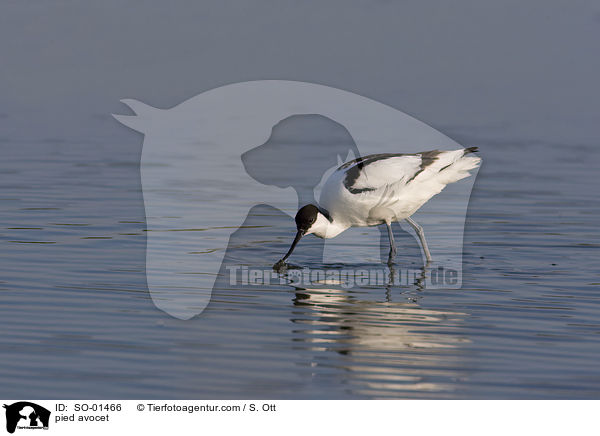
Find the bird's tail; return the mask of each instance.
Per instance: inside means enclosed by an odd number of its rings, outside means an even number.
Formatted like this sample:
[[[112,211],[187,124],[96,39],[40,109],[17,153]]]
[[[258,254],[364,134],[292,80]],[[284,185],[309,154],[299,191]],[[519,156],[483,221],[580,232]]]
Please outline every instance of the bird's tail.
[[[467,155],[478,151],[478,147],[470,147],[464,149],[462,156],[457,159],[451,164],[441,170],[439,174],[441,183],[449,184],[470,176],[469,171],[478,167],[481,162],[481,158],[476,156],[467,156]]]

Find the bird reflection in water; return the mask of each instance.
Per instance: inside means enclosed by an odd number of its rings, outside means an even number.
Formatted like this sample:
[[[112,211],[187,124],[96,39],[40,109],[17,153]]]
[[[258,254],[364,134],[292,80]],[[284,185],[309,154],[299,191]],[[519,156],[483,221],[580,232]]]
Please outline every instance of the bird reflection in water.
[[[346,289],[327,281],[314,283],[314,287],[295,287],[293,317],[291,321],[297,326],[293,331],[296,340],[315,353],[310,367],[335,367],[344,371],[336,371],[353,395],[380,398],[438,398],[453,397],[457,379],[461,378],[464,370],[461,361],[461,345],[469,341],[459,333],[465,314],[448,310],[423,308],[418,304],[422,298],[427,271],[424,267],[412,286],[401,288],[389,284],[384,288],[369,287]],[[338,359],[331,359],[328,353],[337,353]]]

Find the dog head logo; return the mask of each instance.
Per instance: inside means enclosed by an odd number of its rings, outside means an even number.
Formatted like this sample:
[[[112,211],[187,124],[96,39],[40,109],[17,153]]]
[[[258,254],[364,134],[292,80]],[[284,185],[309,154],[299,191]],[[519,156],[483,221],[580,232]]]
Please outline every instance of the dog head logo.
[[[341,162],[364,155],[389,152],[410,153],[433,149],[450,150],[461,146],[436,130],[398,110],[364,97],[335,88],[303,82],[268,80],[233,84],[207,91],[170,109],[157,109],[135,100],[122,100],[136,115],[114,115],[118,121],[144,135],[141,163],[141,178],[147,225],[146,274],[149,291],[156,306],[174,317],[188,319],[202,312],[208,303],[232,233],[238,229],[254,205],[267,204],[289,214],[292,221],[298,207],[317,198],[321,183]],[[458,281],[443,287],[461,287],[462,239],[466,211],[474,176],[456,184],[417,218],[424,227],[437,229],[428,233],[429,249],[444,267],[458,271]],[[324,243],[323,262],[340,262],[349,243],[363,246],[365,258],[379,259],[379,249],[372,244],[373,230],[379,239],[379,231],[368,228],[363,232],[347,232]],[[329,131],[333,135],[319,142],[312,129]],[[278,258],[264,259],[264,267],[270,267]],[[444,217],[442,227],[438,222],[440,216]]]
[[[34,403],[22,401],[23,402],[17,402],[10,405],[4,405],[6,416],[6,428],[9,433],[14,433],[17,427],[31,429],[47,429],[49,425],[49,420],[51,412],[43,407]]]

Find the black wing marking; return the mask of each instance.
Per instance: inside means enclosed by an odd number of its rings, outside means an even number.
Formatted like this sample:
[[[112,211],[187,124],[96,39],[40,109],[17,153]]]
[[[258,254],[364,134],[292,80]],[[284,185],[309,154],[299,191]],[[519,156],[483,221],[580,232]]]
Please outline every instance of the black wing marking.
[[[376,154],[360,157],[345,163],[338,168],[337,171],[347,169],[345,178],[343,184],[350,193],[355,194],[376,190],[378,188],[355,188],[354,185],[356,181],[365,167],[373,163],[378,161],[395,157],[410,156],[420,156],[421,160],[420,167],[406,183],[412,180],[425,169],[435,161],[440,152],[441,151],[435,150],[417,153],[390,153]]]

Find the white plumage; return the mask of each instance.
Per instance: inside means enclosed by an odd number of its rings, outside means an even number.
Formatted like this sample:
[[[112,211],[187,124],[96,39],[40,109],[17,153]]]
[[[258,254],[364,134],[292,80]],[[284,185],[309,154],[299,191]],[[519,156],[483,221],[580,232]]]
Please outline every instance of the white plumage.
[[[396,251],[390,223],[405,219],[416,230],[428,261],[431,259],[422,228],[410,218],[418,209],[447,185],[469,176],[469,170],[476,168],[480,164],[481,158],[469,155],[478,149],[472,148],[447,151],[436,150],[412,154],[378,154],[361,157],[345,163],[332,173],[324,184],[319,200],[319,206],[308,205],[301,208],[296,216],[298,232],[290,250],[278,264],[282,264],[291,253],[299,239],[304,235],[312,233],[321,238],[332,238],[350,227],[360,227],[387,224],[390,241],[390,263]]]

